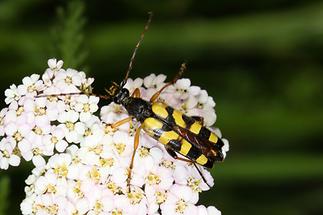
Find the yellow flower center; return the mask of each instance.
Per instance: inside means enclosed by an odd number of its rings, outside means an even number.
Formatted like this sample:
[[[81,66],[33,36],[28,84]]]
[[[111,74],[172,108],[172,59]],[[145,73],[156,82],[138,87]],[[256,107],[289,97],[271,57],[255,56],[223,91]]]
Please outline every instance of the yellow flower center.
[[[84,196],[84,194],[81,190],[81,182],[79,181],[77,181],[75,187],[74,185],[73,192],[78,196],[76,197],[83,198]]]
[[[46,189],[46,193],[51,193],[55,194],[56,192],[56,187],[54,185],[48,184],[50,185],[47,185]]]
[[[149,154],[149,149],[145,147],[141,147],[138,151],[140,157],[147,157]]]
[[[121,190],[121,188],[116,185],[113,181],[109,181],[106,185],[106,186],[109,190],[115,194],[120,192]]]
[[[167,196],[165,192],[161,191],[157,191],[155,194],[156,199],[156,203],[159,204],[161,204],[165,202],[167,198]]]
[[[93,167],[90,171],[89,173],[89,177],[96,183],[98,183],[100,181],[101,175],[97,168]]]
[[[108,158],[104,159],[102,158],[101,157],[100,162],[101,167],[112,167],[114,164],[114,159],[112,158]]]
[[[199,102],[197,105],[198,108],[201,109],[202,109],[204,105],[203,104]]]
[[[40,135],[44,134],[43,133],[42,129],[37,126],[35,126],[32,130],[35,134]]]
[[[105,134],[111,134],[112,135],[117,129],[116,128],[112,128],[111,124],[106,124],[104,130]]]
[[[178,200],[180,201],[177,201],[175,208],[175,210],[178,214],[179,213],[183,214],[187,206],[186,202],[182,199]]]
[[[72,84],[72,77],[68,76],[64,79],[64,80],[66,84]]]
[[[47,207],[47,209],[48,213],[54,215],[55,215],[59,212],[58,211],[59,208],[57,204],[54,204]]]
[[[94,212],[95,210],[96,214],[98,214],[103,211],[103,205],[98,199],[95,203],[94,208]]]
[[[84,136],[89,136],[93,134],[92,130],[89,128],[87,128],[84,133]]]
[[[47,100],[50,102],[54,102],[58,101],[58,97],[56,96],[47,96]]]
[[[73,131],[75,127],[75,124],[72,122],[69,121],[65,123],[66,127],[69,131]]]
[[[46,114],[46,110],[45,107],[35,107],[34,112],[36,116],[41,116]]]
[[[59,177],[61,178],[66,177],[68,173],[68,169],[66,165],[64,163],[63,165],[55,167],[54,170],[54,174],[55,174]]]
[[[97,145],[97,146],[90,148],[89,151],[91,151],[98,155],[102,153],[103,151],[103,145]]]
[[[72,215],[80,215],[78,211],[76,210],[74,211],[73,211]]]
[[[79,162],[81,161],[80,158],[78,156],[76,156],[72,158],[72,163],[75,164],[81,163]]]
[[[16,131],[18,132],[15,132],[13,136],[16,141],[19,142],[23,139],[23,138],[20,132]]]
[[[90,104],[86,103],[87,104],[83,104],[83,111],[85,112],[89,112],[90,110]]]
[[[202,191],[200,187],[199,186],[201,182],[201,180],[200,179],[196,179],[192,177],[191,177],[187,180],[187,184],[192,190],[196,192],[200,192]]]
[[[21,156],[21,153],[18,147],[16,147],[13,149],[13,153],[12,154],[19,156]]]
[[[30,93],[34,92],[36,89],[36,88],[35,84],[33,84],[27,87],[27,91]]]
[[[37,147],[38,148],[35,148],[32,150],[34,155],[41,155],[42,154],[42,150]]]
[[[117,143],[113,145],[115,146],[115,148],[117,151],[120,156],[125,150],[126,145],[122,143]]]
[[[173,162],[169,160],[163,160],[160,165],[166,168],[173,169],[175,169],[175,166]]]
[[[157,175],[153,173],[151,173],[147,176],[146,180],[147,178],[147,183],[150,185],[155,185],[160,183],[161,181],[160,177]]]
[[[57,144],[58,142],[58,138],[56,136],[52,136],[51,139],[50,139],[53,144]]]
[[[24,112],[24,108],[20,106],[21,107],[17,107],[19,108],[16,110],[16,115],[19,116]]]
[[[10,155],[8,151],[7,150],[3,150],[5,151],[2,151],[3,155],[3,157],[8,158],[10,158]]]
[[[131,201],[129,202],[134,205],[135,204],[141,203],[140,202],[142,199],[143,198],[143,194],[141,192],[137,191],[131,191],[133,192],[129,192],[127,196],[129,197],[127,198]]]
[[[123,215],[122,210],[118,209],[115,209],[111,211],[111,215],[122,215],[122,213]]]

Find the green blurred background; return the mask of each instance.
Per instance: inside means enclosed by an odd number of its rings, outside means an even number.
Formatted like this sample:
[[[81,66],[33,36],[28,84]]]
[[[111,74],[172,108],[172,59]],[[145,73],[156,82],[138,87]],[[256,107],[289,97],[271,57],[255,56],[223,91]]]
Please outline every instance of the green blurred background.
[[[52,57],[63,58],[66,66],[83,69],[90,75],[96,78],[95,87],[98,91],[109,84],[111,80],[120,81],[126,68],[133,49],[147,18],[147,11],[154,11],[153,22],[138,53],[131,77],[143,77],[151,73],[162,73],[173,76],[183,61],[188,62],[189,69],[185,76],[191,79],[193,84],[205,87],[217,103],[216,109],[218,116],[217,124],[230,142],[231,150],[225,162],[216,166],[212,169],[216,182],[215,188],[201,195],[201,203],[215,205],[226,215],[246,214],[251,215],[261,214],[266,215],[278,214],[291,215],[323,215],[323,128],[323,1],[313,0],[275,0],[249,1],[235,0],[199,1],[195,0],[135,1],[126,0],[102,1],[77,1],[73,2],[48,0],[0,0],[0,62],[1,76],[0,93],[14,83],[20,83],[22,78],[33,73],[42,73],[46,67],[47,59]],[[0,173],[0,214],[20,214],[19,205],[24,197],[24,181],[31,169],[31,165],[26,164]],[[6,106],[3,100],[1,107]]]

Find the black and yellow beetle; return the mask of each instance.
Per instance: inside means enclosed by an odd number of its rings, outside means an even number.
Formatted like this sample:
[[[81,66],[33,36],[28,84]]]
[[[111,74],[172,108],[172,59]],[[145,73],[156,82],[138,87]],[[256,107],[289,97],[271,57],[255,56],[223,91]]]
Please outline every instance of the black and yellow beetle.
[[[201,165],[208,168],[212,167],[215,161],[222,161],[224,158],[222,151],[224,144],[220,138],[218,138],[216,134],[204,126],[202,120],[194,117],[190,117],[164,103],[157,101],[159,95],[166,87],[172,84],[180,77],[178,75],[173,81],[166,83],[164,87],[153,95],[149,101],[140,98],[140,92],[138,88],[136,88],[131,96],[129,90],[115,83],[107,90],[108,94],[106,99],[110,99],[115,103],[123,106],[130,116],[111,125],[112,128],[116,128],[123,124],[131,121],[134,119],[142,124],[136,129],[134,144],[134,151],[130,167],[130,171],[133,165],[135,152],[139,143],[139,136],[141,128],[150,136],[164,145],[167,151],[173,158]],[[177,152],[187,158],[186,159],[177,156]],[[185,69],[185,64],[182,64],[181,71]]]
[[[204,126],[202,118],[188,116],[166,104],[158,101],[159,94],[169,86],[175,83],[181,76],[186,68],[185,64],[182,65],[178,73],[172,81],[167,83],[151,97],[150,102],[140,98],[140,91],[137,87],[131,95],[128,89],[124,88],[133,64],[137,50],[144,37],[145,32],[147,31],[152,18],[151,12],[148,21],[135,48],[130,61],[126,75],[122,82],[118,84],[114,82],[106,91],[107,95],[96,95],[103,99],[123,106],[129,114],[129,117],[109,125],[114,129],[135,119],[142,124],[136,130],[134,140],[134,150],[129,168],[128,186],[130,184],[132,167],[134,162],[134,157],[139,144],[140,131],[143,130],[150,136],[164,145],[167,151],[173,158],[194,164],[201,176],[203,180],[207,183],[203,175],[197,167],[196,164],[212,169],[214,162],[223,160],[224,156],[222,151],[224,144],[222,140],[213,132]],[[69,95],[76,95],[80,94],[95,95],[90,91],[84,91],[80,93],[74,93],[60,94],[56,96]],[[177,152],[185,157],[178,157]]]
[[[164,103],[157,101],[160,94],[169,86],[173,84],[179,79],[186,68],[185,64],[182,65],[178,73],[172,81],[167,83],[151,97],[150,102],[140,98],[140,91],[137,87],[131,95],[128,89],[124,88],[128,78],[138,48],[151,21],[152,16],[151,14],[132,55],[126,75],[123,81],[119,84],[114,83],[109,89],[106,89],[107,95],[101,97],[117,104],[121,105],[125,108],[129,115],[126,119],[121,120],[112,124],[111,127],[116,128],[125,123],[135,120],[142,124],[136,129],[134,141],[134,151],[131,161],[128,182],[130,182],[135,153],[139,143],[140,130],[143,130],[150,136],[164,145],[168,153],[174,158],[203,166],[211,169],[215,161],[223,161],[224,157],[222,150],[224,143],[216,134],[203,125],[203,119],[188,116]],[[205,179],[197,167],[197,169],[205,182]],[[178,157],[177,153],[182,155],[186,158]]]

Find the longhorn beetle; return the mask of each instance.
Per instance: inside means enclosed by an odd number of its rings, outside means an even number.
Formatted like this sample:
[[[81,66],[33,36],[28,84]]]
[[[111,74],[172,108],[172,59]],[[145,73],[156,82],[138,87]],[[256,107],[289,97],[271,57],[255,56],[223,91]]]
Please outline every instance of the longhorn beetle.
[[[173,80],[167,83],[151,97],[149,101],[140,98],[140,91],[137,87],[131,95],[129,90],[124,87],[128,79],[129,74],[132,69],[137,50],[142,42],[145,33],[148,29],[152,19],[152,14],[150,11],[148,20],[134,49],[124,80],[119,84],[113,82],[109,88],[105,90],[107,95],[96,95],[101,98],[123,106],[130,116],[110,125],[114,129],[133,120],[140,122],[140,126],[136,128],[134,140],[134,150],[131,161],[129,166],[128,185],[130,184],[131,176],[131,172],[133,167],[135,154],[139,144],[139,138],[141,130],[156,140],[164,145],[168,153],[175,159],[193,163],[201,176],[204,182],[208,184],[196,164],[209,168],[212,168],[215,161],[222,161],[224,157],[222,152],[223,142],[218,136],[203,125],[203,118],[199,117],[190,117],[166,104],[157,101],[160,94],[169,86],[175,83],[182,75],[186,68],[185,62],[182,64],[178,73]],[[84,94],[91,95],[95,95],[91,92],[59,94],[55,96]],[[177,156],[179,154],[183,155],[185,158]],[[48,95],[39,95],[43,97]]]

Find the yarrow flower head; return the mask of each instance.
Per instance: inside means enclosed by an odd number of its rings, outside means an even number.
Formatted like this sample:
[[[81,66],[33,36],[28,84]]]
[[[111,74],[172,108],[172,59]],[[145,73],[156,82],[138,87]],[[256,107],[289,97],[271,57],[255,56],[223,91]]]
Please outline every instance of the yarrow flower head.
[[[129,116],[123,107],[114,103],[98,108],[99,98],[91,94],[93,78],[86,78],[85,73],[72,69],[63,69],[63,60],[49,59],[47,68],[42,76],[36,75],[25,77],[20,85],[11,85],[9,89],[5,91],[7,107],[0,111],[0,169],[7,169],[11,166],[18,166],[21,160],[32,161],[35,167],[26,181],[26,197],[21,204],[22,214],[195,214],[222,214],[213,206],[197,205],[200,192],[210,189],[209,185],[213,186],[214,182],[210,173],[201,166],[198,171],[194,165],[180,160],[173,159],[168,153],[163,145],[141,131],[139,145],[135,154],[133,168],[129,169],[134,149],[135,129],[140,122],[131,121],[115,129],[111,124]],[[181,111],[190,116],[198,116],[203,117],[205,126],[212,126],[217,118],[214,110],[215,102],[205,91],[196,86],[191,86],[190,79],[179,79],[176,83],[161,93],[159,100]],[[125,86],[132,93],[137,87],[141,92],[142,98],[148,100],[157,91],[165,85],[166,76],[152,74],[143,79],[128,80]],[[227,140],[222,138],[224,155],[229,149]],[[214,130],[220,139],[221,135],[218,130]],[[129,171],[131,171],[131,177],[129,182]]]

